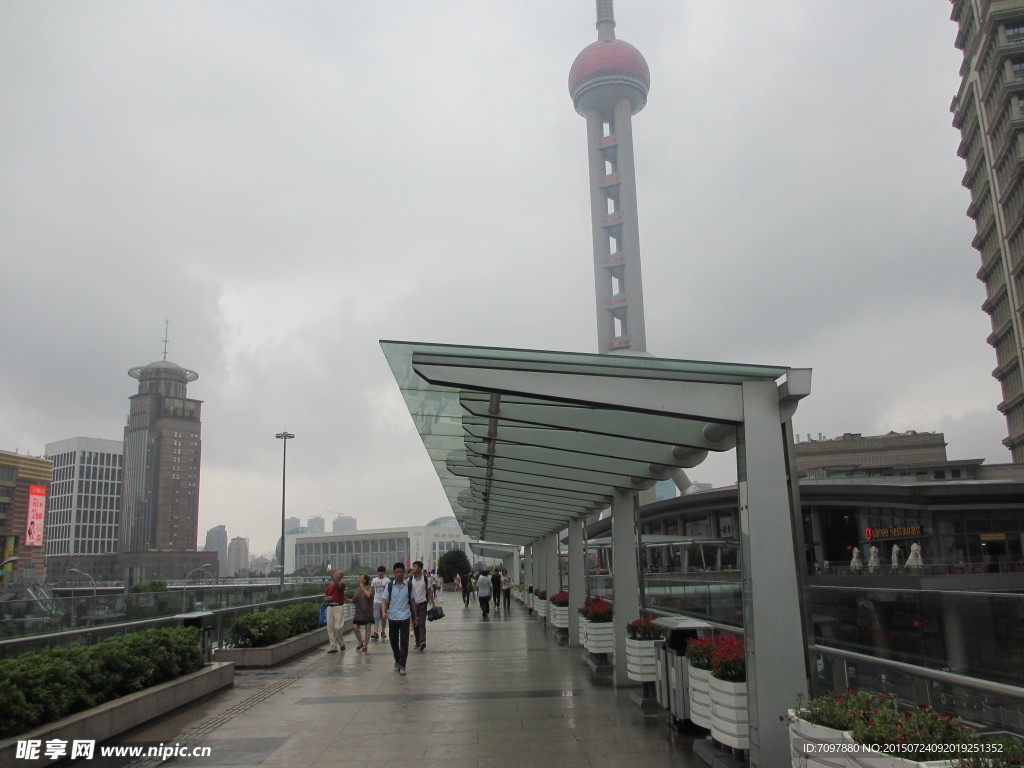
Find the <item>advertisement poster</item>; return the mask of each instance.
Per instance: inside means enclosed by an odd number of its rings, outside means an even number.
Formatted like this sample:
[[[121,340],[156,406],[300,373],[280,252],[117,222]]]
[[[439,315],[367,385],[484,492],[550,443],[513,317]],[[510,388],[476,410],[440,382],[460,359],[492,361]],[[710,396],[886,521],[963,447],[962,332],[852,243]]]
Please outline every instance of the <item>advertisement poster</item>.
[[[44,516],[47,490],[46,486],[36,485],[30,485],[26,534],[24,544],[28,546],[42,546]]]

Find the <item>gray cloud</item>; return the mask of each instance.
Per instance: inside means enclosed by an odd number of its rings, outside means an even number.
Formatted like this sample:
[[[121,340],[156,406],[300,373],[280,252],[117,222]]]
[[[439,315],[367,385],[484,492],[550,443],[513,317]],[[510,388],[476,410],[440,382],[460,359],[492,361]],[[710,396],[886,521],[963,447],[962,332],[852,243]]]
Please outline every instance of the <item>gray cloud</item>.
[[[267,550],[277,534],[281,428],[299,435],[289,447],[289,508],[303,518],[329,510],[356,515],[364,526],[421,522],[448,510],[376,343],[388,338],[591,351],[594,340],[584,123],[573,111],[564,83],[574,55],[594,38],[592,2],[485,4],[463,0],[427,3],[95,2],[70,5],[44,1],[6,3],[0,10],[0,257],[5,277],[0,415],[6,447],[41,452],[44,443],[74,435],[119,437],[133,385],[126,369],[159,358],[163,318],[172,318],[170,358],[201,373],[190,392],[205,401],[201,527],[222,523]],[[815,392],[797,415],[801,432],[947,430],[951,455],[1007,460],[987,332],[960,160],[948,110],[960,63],[947,10],[928,1],[688,3],[620,0],[618,33],[648,56],[653,82],[648,108],[634,121],[650,349],[660,355],[814,367]],[[730,481],[729,460],[690,473],[697,479]]]

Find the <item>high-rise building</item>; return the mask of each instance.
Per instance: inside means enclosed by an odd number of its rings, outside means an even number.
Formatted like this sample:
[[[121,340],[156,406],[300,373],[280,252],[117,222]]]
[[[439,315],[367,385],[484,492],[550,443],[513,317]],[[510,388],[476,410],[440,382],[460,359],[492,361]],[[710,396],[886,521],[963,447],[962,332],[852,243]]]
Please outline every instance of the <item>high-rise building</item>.
[[[333,532],[353,531],[357,530],[357,519],[353,517],[345,515],[337,515],[333,521],[332,526]]]
[[[42,579],[44,567],[44,547],[45,513],[48,490],[52,476],[52,463],[46,459],[0,450],[0,562],[9,561],[0,574],[4,585],[12,583],[32,583]]]
[[[307,526],[308,530],[312,532],[325,532],[325,519],[321,516],[316,516],[308,519]]]
[[[288,517],[285,521],[285,529],[287,533],[295,529],[302,527],[301,524],[300,518],[296,517]]]
[[[249,566],[249,539],[241,537],[235,537],[230,540],[228,548],[227,565],[227,575],[230,577],[241,576],[246,576]]]
[[[216,552],[218,556],[219,565],[218,576],[223,577],[228,575],[228,538],[226,528],[223,524],[210,529],[207,533],[204,552]]]
[[[637,200],[631,118],[645,106],[650,83],[649,67],[636,47],[616,39],[612,0],[597,0],[598,41],[584,49],[576,58],[570,70],[568,85],[577,112],[586,118],[594,258],[598,344],[600,352],[646,351]]]
[[[187,385],[198,378],[198,374],[166,360],[130,369],[128,374],[139,381],[139,392],[130,398],[130,410],[124,436],[124,465],[120,535],[120,557],[128,584],[151,579],[180,578],[191,569],[210,562],[210,553],[197,553],[198,511],[201,444],[201,401],[187,398]]]
[[[964,53],[961,85],[952,105],[953,123],[963,136],[957,153],[965,159],[967,169],[962,183],[970,190],[972,201],[966,212],[976,221],[977,233],[972,244],[980,253],[981,263],[977,276],[985,284],[987,297],[982,307],[991,318],[992,331],[986,341],[996,349],[996,367],[992,372],[1002,387],[1002,400],[997,407],[1007,417],[1008,437],[1003,440],[1015,463],[1024,463],[1024,383],[1021,358],[1024,339],[1024,178],[1024,45],[1024,0],[953,0],[952,20],[960,26],[955,43]]]
[[[97,438],[77,437],[46,444],[45,455],[53,464],[53,474],[47,507],[44,549],[47,579],[61,581],[68,577],[68,568],[77,568],[93,575],[92,556],[116,553],[118,549],[120,504],[121,500],[123,442]]]

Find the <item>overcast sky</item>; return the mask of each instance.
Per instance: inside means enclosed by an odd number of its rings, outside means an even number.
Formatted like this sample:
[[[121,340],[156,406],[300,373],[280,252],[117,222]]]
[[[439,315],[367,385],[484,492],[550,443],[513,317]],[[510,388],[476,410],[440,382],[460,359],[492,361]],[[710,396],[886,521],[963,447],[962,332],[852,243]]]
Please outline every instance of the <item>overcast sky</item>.
[[[289,513],[302,518],[351,514],[363,528],[424,523],[449,508],[378,346],[380,338],[596,352],[585,129],[567,94],[566,77],[576,53],[596,39],[593,0],[397,0],[389,2],[10,0],[0,5],[0,266],[3,278],[0,448],[42,454],[46,443],[74,436],[120,439],[135,382],[127,369],[160,359],[165,318],[171,319],[169,359],[201,374],[188,393],[204,401],[200,544],[214,524],[251,539],[252,553],[271,549],[280,526],[281,429],[289,429]],[[947,4],[933,0],[618,0],[617,35],[642,50],[653,74],[648,107],[633,120],[649,349],[659,356],[814,368],[813,395],[801,404],[794,423],[799,433],[944,431],[951,457],[1009,461],[986,318],[960,157],[949,111],[961,61]],[[734,453],[689,472],[694,480],[727,484],[735,479]]]

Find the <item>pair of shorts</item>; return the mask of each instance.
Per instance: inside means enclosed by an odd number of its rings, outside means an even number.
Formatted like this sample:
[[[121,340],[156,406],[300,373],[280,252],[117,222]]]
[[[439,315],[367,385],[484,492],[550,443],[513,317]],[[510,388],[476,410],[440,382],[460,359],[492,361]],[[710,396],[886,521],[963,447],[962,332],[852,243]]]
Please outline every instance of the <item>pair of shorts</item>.
[[[373,607],[373,623],[382,623],[382,603],[378,602],[374,602]]]

